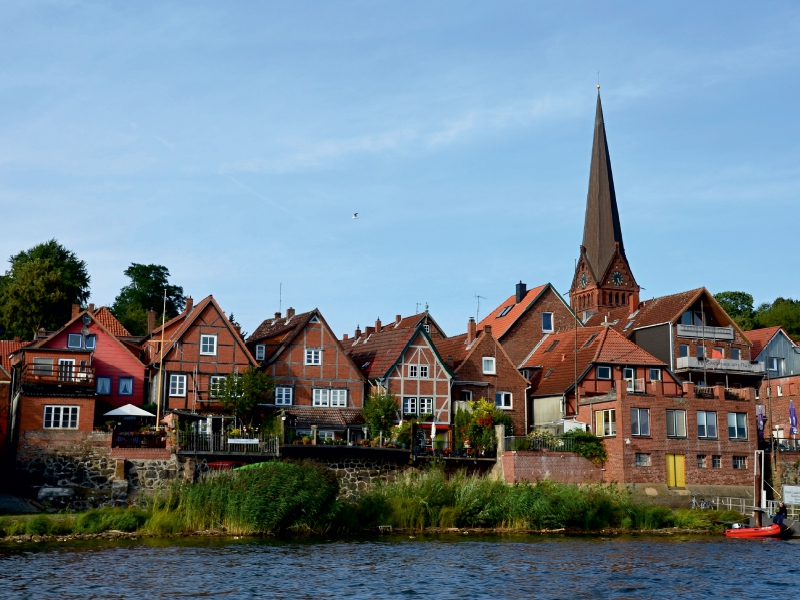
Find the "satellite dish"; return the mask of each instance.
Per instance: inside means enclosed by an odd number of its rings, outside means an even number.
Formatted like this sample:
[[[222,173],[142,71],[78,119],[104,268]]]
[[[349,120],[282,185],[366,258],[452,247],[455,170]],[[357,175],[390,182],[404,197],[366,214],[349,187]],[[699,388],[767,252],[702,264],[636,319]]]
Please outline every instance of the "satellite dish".
[[[85,337],[89,335],[90,333],[90,331],[88,327],[84,326],[81,331],[81,334]]]
[[[91,318],[88,313],[86,315],[85,313],[82,319],[84,325],[88,326],[91,322],[92,319]]]

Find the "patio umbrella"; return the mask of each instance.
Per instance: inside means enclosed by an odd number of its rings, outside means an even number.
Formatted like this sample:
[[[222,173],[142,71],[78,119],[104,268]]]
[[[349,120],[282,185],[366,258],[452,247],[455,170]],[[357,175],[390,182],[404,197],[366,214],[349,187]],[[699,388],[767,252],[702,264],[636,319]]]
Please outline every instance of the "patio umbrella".
[[[434,447],[434,443],[436,432],[436,425],[434,421],[431,426],[431,446]]]
[[[798,418],[796,409],[793,400],[790,400],[789,408],[790,428],[790,434],[795,436],[798,432]]]
[[[756,405],[757,426],[758,434],[758,439],[763,439],[764,435],[765,413],[765,407],[762,405]]]
[[[108,412],[103,416],[123,416],[146,417],[154,417],[157,416],[131,404],[128,404]]]

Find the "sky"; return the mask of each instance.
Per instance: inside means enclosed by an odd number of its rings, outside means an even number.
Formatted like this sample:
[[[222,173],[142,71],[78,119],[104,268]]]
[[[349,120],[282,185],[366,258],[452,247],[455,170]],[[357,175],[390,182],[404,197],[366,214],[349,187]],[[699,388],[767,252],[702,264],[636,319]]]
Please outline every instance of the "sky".
[[[447,335],[462,333],[480,305],[480,317],[509,297],[520,279],[530,287],[548,282],[567,293],[582,237],[598,75],[626,252],[644,299],[706,285],[713,293],[743,289],[759,303],[800,294],[793,260],[800,188],[800,6],[795,2],[414,2],[90,2],[4,2],[0,20],[0,255],[2,259],[53,237],[86,261],[91,277],[91,302],[110,305],[127,279],[122,273],[131,262],[166,265],[174,282],[197,301],[211,293],[249,331],[278,310],[319,308],[337,335],[428,307]]]

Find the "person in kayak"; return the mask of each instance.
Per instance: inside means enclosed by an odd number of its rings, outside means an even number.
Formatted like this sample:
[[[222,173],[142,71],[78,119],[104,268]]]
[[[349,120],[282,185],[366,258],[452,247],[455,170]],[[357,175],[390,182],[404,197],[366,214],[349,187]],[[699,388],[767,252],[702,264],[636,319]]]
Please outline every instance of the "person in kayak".
[[[773,523],[777,524],[782,526],[784,520],[787,516],[787,509],[783,501],[780,501],[777,510],[773,517]]]

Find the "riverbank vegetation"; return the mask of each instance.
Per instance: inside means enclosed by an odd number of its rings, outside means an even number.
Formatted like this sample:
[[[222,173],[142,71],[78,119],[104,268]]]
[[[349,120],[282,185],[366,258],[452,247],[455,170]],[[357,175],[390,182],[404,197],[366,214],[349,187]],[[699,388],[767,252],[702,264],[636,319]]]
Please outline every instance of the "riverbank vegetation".
[[[742,515],[734,512],[678,510],[637,502],[622,485],[570,485],[547,481],[512,485],[485,477],[472,477],[461,473],[449,479],[440,468],[406,474],[394,482],[377,485],[349,501],[339,499],[339,482],[330,470],[310,462],[271,462],[239,470],[211,473],[195,484],[176,486],[135,508],[102,508],[75,515],[43,515],[0,518],[0,536],[94,534],[109,531],[133,532],[157,536],[215,530],[234,535],[274,534],[279,535],[318,533],[347,535],[372,530],[382,526],[414,530],[430,528],[484,528],[509,531],[555,530],[592,531],[613,528],[644,531],[674,527],[701,530],[721,529],[720,521],[742,521]]]

